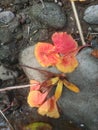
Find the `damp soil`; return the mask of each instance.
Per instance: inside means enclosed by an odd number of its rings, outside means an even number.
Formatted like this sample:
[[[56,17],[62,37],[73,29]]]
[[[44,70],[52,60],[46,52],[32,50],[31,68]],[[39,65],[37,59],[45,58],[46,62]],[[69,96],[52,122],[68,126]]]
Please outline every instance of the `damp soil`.
[[[24,89],[9,90],[11,91],[2,92],[0,98],[0,108],[5,115],[9,122],[8,124],[2,115],[1,113],[0,116],[0,130],[9,130],[11,129],[9,125],[9,123],[13,126],[14,130],[24,130],[24,127],[29,124],[33,122],[37,122],[40,121],[49,123],[52,126],[53,130],[89,130],[82,124],[77,124],[67,117],[64,116],[61,110],[60,109],[61,115],[62,116],[58,119],[52,119],[47,117],[43,117],[37,114],[36,109],[33,109],[29,107],[26,100],[29,90],[29,88],[22,88]],[[14,81],[10,80],[6,81],[0,81],[0,84],[3,88],[8,86],[15,85],[19,85],[28,84],[29,82],[28,78],[26,76],[19,65],[18,59],[18,55],[21,50],[22,49],[28,46],[29,41],[27,40],[29,39],[19,39],[18,41],[14,41],[15,45],[16,44],[18,45],[15,47],[19,48],[15,50],[15,55],[17,60],[18,61],[13,64],[6,65],[10,68],[14,70],[16,69],[19,73],[19,75]],[[66,13],[67,11],[67,25],[65,28],[58,30],[51,28],[48,29],[48,40],[49,40],[52,33],[56,31],[66,31],[69,33],[71,33],[78,42],[81,42],[76,24],[75,19],[73,19],[73,13],[71,5],[69,1],[70,0],[62,0],[58,2],[60,2],[63,4],[62,8]],[[79,18],[82,26],[83,32],[84,35],[87,42],[89,42],[89,39],[87,39],[87,34],[89,33],[88,28],[89,26],[90,25],[85,22],[84,23],[83,16],[84,10],[89,6],[91,5],[98,4],[98,2],[95,0],[86,0],[86,2],[76,2],[76,6],[79,13]],[[7,8],[8,8],[8,6],[4,6]],[[9,43],[6,44],[10,44],[10,41]],[[34,0],[34,2],[33,5],[35,2]]]

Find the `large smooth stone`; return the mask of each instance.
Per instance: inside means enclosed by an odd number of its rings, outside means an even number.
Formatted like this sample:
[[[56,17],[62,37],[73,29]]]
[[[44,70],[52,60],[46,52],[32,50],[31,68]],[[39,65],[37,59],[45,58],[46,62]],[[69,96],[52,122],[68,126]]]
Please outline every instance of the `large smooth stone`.
[[[67,75],[69,81],[77,85],[80,89],[80,93],[77,94],[68,90],[67,88],[64,88],[63,93],[59,101],[59,105],[65,116],[66,116],[71,120],[72,120],[77,123],[86,125],[88,129],[89,130],[98,130],[98,59],[97,59],[91,55],[92,48],[84,48],[77,56],[77,57],[79,61],[79,65],[77,68],[74,72]],[[35,59],[33,49],[35,48],[33,46],[26,48],[20,55],[20,64],[28,65],[32,67],[41,68],[42,68]],[[23,66],[24,71],[30,80],[31,78],[41,81],[42,81],[47,77],[43,77],[43,74],[35,70],[24,67]],[[52,68],[52,72],[54,72],[58,73],[58,71],[54,68]],[[48,70],[51,68],[46,69],[46,68],[44,69]]]
[[[85,10],[83,19],[87,22],[91,24],[98,24],[98,5],[94,5],[90,6]]]
[[[40,4],[37,4],[33,6],[29,9],[29,14],[32,18],[33,17],[39,21],[43,24],[47,26],[52,27],[57,29],[62,28],[65,26],[66,22],[66,18],[65,14],[62,10],[61,7],[54,3],[50,2],[51,3],[47,2],[44,2],[44,8],[43,6],[40,2]]]

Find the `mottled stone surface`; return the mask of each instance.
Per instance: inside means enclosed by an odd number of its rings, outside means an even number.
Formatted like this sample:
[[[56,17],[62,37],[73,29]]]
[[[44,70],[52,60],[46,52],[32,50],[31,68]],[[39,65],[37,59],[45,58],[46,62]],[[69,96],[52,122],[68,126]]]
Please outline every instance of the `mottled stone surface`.
[[[80,88],[80,93],[77,94],[70,91],[65,88],[64,87],[63,93],[59,101],[59,103],[60,107],[65,115],[70,119],[76,122],[76,123],[83,124],[87,126],[88,130],[97,130],[98,126],[98,81],[98,59],[97,59],[91,55],[91,51],[93,51],[89,48],[85,48],[79,53],[77,57],[79,61],[79,65],[77,69],[74,72],[67,75],[69,80],[70,81],[75,84]],[[38,63],[34,57],[34,55],[33,51],[34,47],[31,46],[23,51],[20,56],[20,63],[23,64],[28,65],[32,67],[42,68]],[[24,71],[29,78],[30,79],[34,78],[35,79],[41,81],[46,78],[42,76],[42,74],[37,71],[26,68],[22,68],[24,69]],[[53,68],[52,67],[52,72],[56,72],[58,71]],[[50,68],[46,69],[49,70],[49,69]]]
[[[85,10],[83,19],[87,22],[91,24],[98,24],[98,5],[94,5],[90,6]]]
[[[51,3],[45,2],[44,3],[44,8],[41,3],[39,4],[35,4],[37,5],[31,6],[33,7],[29,9],[30,16],[31,14],[32,16],[32,17],[36,18],[36,19],[42,23],[42,24],[47,25],[51,27],[59,29],[57,28],[63,28],[65,26],[66,22],[66,18],[65,14],[62,10],[61,7],[54,3],[50,2]]]
[[[0,67],[0,79],[3,80],[13,79],[17,77],[18,75],[19,74],[15,71],[13,71],[5,67],[1,64]]]
[[[0,23],[2,23],[6,24],[10,22],[12,19],[13,21],[14,16],[15,17],[13,13],[10,11],[4,11],[0,13]]]

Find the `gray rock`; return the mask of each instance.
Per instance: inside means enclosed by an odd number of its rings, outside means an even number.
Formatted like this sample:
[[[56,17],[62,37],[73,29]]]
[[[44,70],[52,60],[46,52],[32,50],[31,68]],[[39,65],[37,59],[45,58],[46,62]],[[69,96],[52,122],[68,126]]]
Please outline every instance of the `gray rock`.
[[[7,64],[7,65],[11,65],[17,63],[17,59],[18,55],[17,57],[18,50],[16,45],[14,41],[11,42],[5,45],[1,45],[0,48],[0,63]]]
[[[47,25],[50,27],[57,28],[57,29],[59,28],[63,28],[65,26],[66,22],[66,18],[65,14],[61,9],[61,7],[54,3],[49,2],[51,3],[45,2],[44,3],[44,7],[45,5],[44,9],[41,3],[39,4],[37,4],[33,6],[32,7],[29,11],[30,12],[29,14],[33,17],[35,18],[42,23],[42,24]]]
[[[17,18],[15,18],[8,24],[8,28],[10,32],[14,33],[18,28],[20,24]]]
[[[5,43],[9,41],[13,38],[12,34],[7,27],[7,26],[3,27],[0,27],[0,43]]]
[[[15,17],[13,13],[10,11],[4,11],[0,13],[0,23],[2,23],[6,24],[10,22],[12,19],[13,21],[14,16]]]
[[[94,6],[90,6],[85,10],[83,19],[87,22],[91,24],[98,24],[98,5],[92,5]]]
[[[0,79],[3,80],[13,79],[17,77],[18,75],[18,74],[15,70],[15,72],[9,69],[8,69],[1,64],[0,67]]]
[[[77,69],[74,72],[67,75],[69,80],[70,81],[75,84],[80,88],[80,93],[77,94],[70,91],[65,88],[64,87],[63,93],[59,101],[59,103],[60,107],[65,115],[71,120],[81,125],[81,124],[86,125],[89,130],[98,130],[98,81],[98,59],[97,59],[91,55],[91,53],[92,49],[88,48],[89,49],[85,48],[77,55],[78,61],[79,59],[79,65]],[[35,58],[33,53],[34,47],[31,46],[23,51],[20,56],[20,64],[28,65],[32,67],[41,68],[42,70],[42,68],[38,63]],[[30,80],[31,79],[35,79],[41,81],[43,81],[45,78],[42,74],[35,70],[24,67],[23,66],[24,71]],[[52,67],[52,72],[54,72],[58,73],[58,71],[53,68]],[[50,72],[49,68],[47,69],[45,68],[45,70],[49,70]]]

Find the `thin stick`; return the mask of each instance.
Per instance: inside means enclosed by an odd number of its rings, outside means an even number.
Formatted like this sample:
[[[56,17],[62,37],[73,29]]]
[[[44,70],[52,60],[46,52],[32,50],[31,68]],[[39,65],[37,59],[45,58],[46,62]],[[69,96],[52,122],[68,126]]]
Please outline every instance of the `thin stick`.
[[[85,45],[86,44],[84,38],[82,29],[79,19],[78,15],[74,1],[70,0],[71,2],[72,8],[75,16],[76,22],[80,36],[82,43],[82,45]]]
[[[25,88],[32,86],[35,86],[37,84],[28,84],[26,85],[14,86],[4,88],[0,89],[0,92],[10,90],[16,89]]]
[[[42,5],[44,9],[45,7],[43,0],[41,0],[39,1],[43,4]]]
[[[2,116],[6,121],[9,125],[9,127],[12,129],[10,130],[14,130],[14,129],[4,114],[0,109],[0,113]]]

